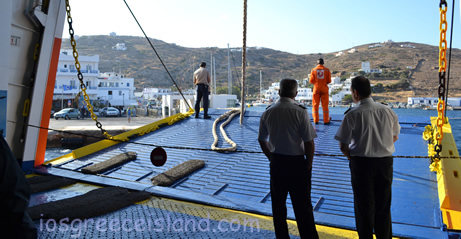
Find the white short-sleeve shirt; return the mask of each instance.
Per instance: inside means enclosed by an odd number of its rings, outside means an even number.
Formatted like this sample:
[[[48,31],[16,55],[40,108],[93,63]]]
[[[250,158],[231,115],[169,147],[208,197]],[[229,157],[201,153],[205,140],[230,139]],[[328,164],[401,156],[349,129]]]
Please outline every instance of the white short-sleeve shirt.
[[[395,149],[394,147],[393,136],[397,136],[400,132],[400,127],[396,113],[393,110],[386,106],[376,102],[370,97],[359,101],[356,107],[349,111],[345,116],[334,138],[344,144],[349,144],[350,152],[350,156],[373,157],[384,157],[391,156]]]
[[[306,108],[296,103],[293,99],[285,97],[281,97],[278,102],[268,108],[261,116],[258,140],[263,141],[268,141],[270,152],[285,155],[304,155],[304,142],[308,142],[317,137],[316,133],[312,125]]]

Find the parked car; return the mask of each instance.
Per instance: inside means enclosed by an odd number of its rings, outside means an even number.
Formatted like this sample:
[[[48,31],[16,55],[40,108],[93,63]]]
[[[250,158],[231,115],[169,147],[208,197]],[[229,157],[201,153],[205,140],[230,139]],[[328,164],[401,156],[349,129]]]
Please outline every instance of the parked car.
[[[109,107],[105,107],[99,110],[99,114],[102,116],[105,116],[105,114],[107,110]]]
[[[117,117],[121,115],[119,110],[113,107],[108,107],[104,114],[106,116],[113,116]]]
[[[80,113],[78,109],[72,108],[65,108],[54,114],[54,118],[57,120],[60,118],[66,119],[67,120],[73,118],[80,119]]]

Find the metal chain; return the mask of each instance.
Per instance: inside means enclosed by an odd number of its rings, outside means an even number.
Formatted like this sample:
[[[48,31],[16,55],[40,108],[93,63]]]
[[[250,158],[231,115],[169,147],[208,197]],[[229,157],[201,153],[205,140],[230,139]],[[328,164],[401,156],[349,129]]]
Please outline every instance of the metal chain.
[[[102,128],[102,124],[97,120],[97,117],[93,110],[93,107],[90,102],[88,94],[86,92],[86,86],[83,81],[83,75],[81,72],[80,68],[80,64],[78,60],[78,53],[76,49],[76,42],[74,38],[74,31],[72,25],[71,9],[69,4],[69,0],[66,0],[66,4],[67,20],[69,26],[70,42],[73,49],[73,56],[75,60],[75,66],[77,70],[78,71],[77,76],[80,82],[80,87],[84,97],[84,102],[88,110],[91,114],[91,118],[96,122],[96,125],[101,131],[108,139],[113,139],[114,137],[108,133],[105,129]]]
[[[431,171],[435,171],[440,172],[440,154],[442,150],[443,128],[445,121],[444,112],[445,114],[445,106],[446,76],[445,78],[447,61],[446,57],[447,43],[446,37],[447,23],[446,17],[447,7],[447,3],[445,0],[441,0],[439,5],[440,15],[440,24],[439,26],[440,30],[439,53],[439,72],[438,99],[437,108],[438,114],[436,122],[436,126],[434,132],[432,136],[433,140],[429,142],[429,156],[431,156],[431,163],[430,167]],[[433,151],[431,148],[433,145]],[[434,142],[435,144],[431,143]]]
[[[443,132],[442,128],[445,121],[444,117],[445,99],[445,89],[446,79],[445,77],[447,61],[446,56],[447,42],[446,38],[447,22],[446,20],[447,4],[445,0],[441,0],[440,7],[440,32],[439,55],[439,80],[438,93],[439,99],[437,107],[438,112],[437,123],[437,132],[435,136],[437,141],[436,148],[438,143],[440,145],[439,150],[436,149],[437,154],[439,154],[441,150],[441,144],[443,137]]]

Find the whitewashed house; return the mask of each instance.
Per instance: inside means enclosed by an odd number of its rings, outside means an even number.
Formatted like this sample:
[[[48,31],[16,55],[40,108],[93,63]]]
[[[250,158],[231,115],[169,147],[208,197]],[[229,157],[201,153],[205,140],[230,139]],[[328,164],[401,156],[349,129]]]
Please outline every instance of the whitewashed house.
[[[126,48],[125,43],[117,43],[116,45],[111,48],[114,50],[119,50],[123,51],[127,50],[127,46]]]
[[[310,88],[298,88],[298,94],[295,99],[296,100],[301,102],[308,101],[312,101],[313,95],[312,89]]]
[[[278,81],[274,83],[272,83],[268,90],[264,90],[264,93],[265,99],[271,102],[275,102],[280,98],[279,93],[280,86]],[[312,101],[312,89],[308,88],[298,87],[298,94],[295,99],[295,100],[300,101]],[[298,84],[299,86],[299,82],[298,80]]]
[[[436,106],[438,102],[438,98],[436,97],[408,97],[408,102],[407,102],[409,106],[420,104],[418,105],[435,106]],[[460,107],[461,105],[461,98],[448,98],[447,101],[448,105],[450,105],[454,107]]]
[[[80,81],[77,76],[77,70],[75,66],[75,60],[72,53],[72,50],[61,50],[57,69],[53,100],[65,100],[66,106],[69,100],[73,100],[80,91]],[[99,72],[98,68],[99,60],[99,54],[94,56],[79,56],[80,70],[83,76],[83,82],[86,87],[86,93],[89,95],[90,99],[95,99],[98,94],[98,88],[97,88]]]
[[[382,69],[370,69],[370,62],[362,62],[361,65],[361,70],[365,72],[366,73],[382,73]]]
[[[98,78],[98,99],[103,100],[109,101],[112,106],[118,106],[131,105],[136,103],[136,100],[134,100],[134,92],[136,88],[134,86],[134,78],[127,78],[122,74],[111,72],[107,72],[105,73],[101,73]]]
[[[332,83],[329,84],[329,88],[330,102],[333,104],[341,104],[343,99],[346,95],[351,95],[350,89],[351,83],[351,78],[346,79],[343,83],[341,80],[337,75],[336,77],[332,79]],[[333,95],[332,94],[333,91],[338,91],[339,89],[340,91]]]
[[[155,99],[162,96],[163,95],[168,95],[172,93],[171,89],[152,88],[151,88],[144,88],[142,92],[142,96],[143,98],[148,100],[149,99]]]
[[[126,78],[123,74],[119,74],[112,72],[100,73],[98,68],[99,64],[99,55],[93,56],[79,56],[80,70],[83,76],[83,83],[86,87],[86,92],[88,95],[90,100],[99,100],[106,101],[113,106],[119,106],[135,104],[136,101],[134,95],[135,87],[133,78]],[[62,100],[64,108],[70,106],[70,102],[74,100],[77,95],[80,91],[80,81],[77,76],[78,71],[75,67],[75,60],[72,54],[72,50],[61,50],[58,65],[54,90],[53,100]]]

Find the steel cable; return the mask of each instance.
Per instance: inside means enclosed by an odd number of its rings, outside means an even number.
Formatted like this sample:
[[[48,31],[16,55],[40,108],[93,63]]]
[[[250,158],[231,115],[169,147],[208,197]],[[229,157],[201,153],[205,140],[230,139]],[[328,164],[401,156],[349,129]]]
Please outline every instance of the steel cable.
[[[100,137],[96,136],[83,134],[55,129],[38,126],[35,125],[25,124],[26,126],[40,129],[49,130],[57,132],[64,133],[71,135],[75,135],[82,136],[99,139],[104,140],[109,140],[118,142],[123,143],[139,145],[154,147],[160,147],[170,149],[192,150],[201,151],[218,152],[208,148],[198,148],[190,147],[172,146],[164,145],[150,144],[130,141],[126,141],[114,139],[108,139],[104,137]],[[347,158],[342,154],[314,154],[314,156],[331,157],[336,157]],[[239,150],[233,151],[233,153],[243,153],[260,154],[264,153],[261,151]],[[432,157],[428,156],[409,156],[397,155],[393,158],[426,158],[428,159]],[[448,157],[439,157],[444,158],[461,159],[461,157],[452,156]],[[13,123],[21,124],[22,123],[11,121],[7,121]],[[220,152],[229,153],[229,151],[217,151]]]
[[[183,98],[185,102],[189,107],[189,110],[192,110],[192,108],[189,104],[178,85],[176,83],[174,79],[170,73],[166,66],[161,58],[150,40],[147,36],[145,32],[134,14],[126,1],[127,0],[124,0],[125,3],[128,9],[139,27],[143,33],[145,37],[154,51],[159,60],[166,71],[168,75],[178,90],[180,94]]]

